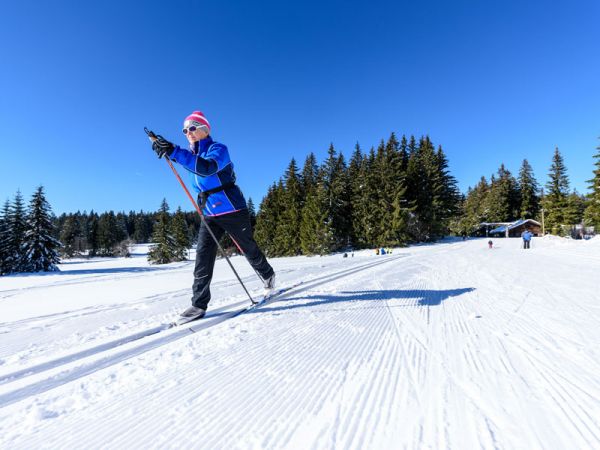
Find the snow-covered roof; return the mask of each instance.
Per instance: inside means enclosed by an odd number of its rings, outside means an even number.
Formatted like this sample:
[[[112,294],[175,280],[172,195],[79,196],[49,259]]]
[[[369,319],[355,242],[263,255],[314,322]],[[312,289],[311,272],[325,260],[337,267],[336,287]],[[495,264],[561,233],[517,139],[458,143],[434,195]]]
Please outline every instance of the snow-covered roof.
[[[540,226],[542,225],[538,222],[532,219],[520,219],[520,220],[500,226],[494,229],[489,231],[490,234],[495,233],[504,233],[508,230],[510,230],[520,226],[526,223],[531,223]]]

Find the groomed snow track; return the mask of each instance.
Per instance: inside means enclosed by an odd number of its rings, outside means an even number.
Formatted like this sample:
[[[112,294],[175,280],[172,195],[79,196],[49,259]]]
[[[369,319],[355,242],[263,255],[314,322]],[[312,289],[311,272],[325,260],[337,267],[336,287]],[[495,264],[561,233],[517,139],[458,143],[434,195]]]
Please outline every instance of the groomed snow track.
[[[206,329],[211,328],[248,311],[260,311],[260,307],[288,298],[314,288],[369,269],[406,257],[406,255],[390,256],[383,259],[300,282],[284,288],[260,304],[258,308],[243,301],[211,310],[203,320],[175,327],[172,323],[163,324],[77,352],[9,373],[0,376],[0,402],[0,408],[43,393],[134,357]],[[124,349],[115,353],[109,352],[122,347]],[[30,379],[36,379],[32,383],[26,384]]]

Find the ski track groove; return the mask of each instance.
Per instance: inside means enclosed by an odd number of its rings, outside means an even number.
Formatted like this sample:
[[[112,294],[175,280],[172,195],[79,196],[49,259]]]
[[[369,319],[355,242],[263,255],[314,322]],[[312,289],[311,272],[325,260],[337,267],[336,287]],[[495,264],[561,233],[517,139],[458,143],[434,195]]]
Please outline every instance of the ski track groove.
[[[540,379],[544,381],[548,392],[556,405],[564,413],[564,420],[571,424],[574,430],[576,430],[585,445],[592,445],[593,440],[590,439],[590,435],[596,442],[600,441],[600,431],[598,426],[590,415],[586,412],[586,408],[580,404],[584,401],[580,398],[577,398],[564,384],[564,382],[558,381],[555,375],[559,372],[553,372],[546,367],[541,369],[538,365],[544,365],[530,353],[526,352],[531,367],[535,369]],[[572,419],[573,414],[579,419],[577,422]],[[582,430],[578,424],[581,424],[586,430]]]
[[[217,348],[205,355],[192,354],[192,365],[185,353],[198,347],[197,342],[218,330],[203,330],[185,344],[167,344],[137,357],[131,375],[142,383],[122,395],[109,380],[128,377],[126,370],[100,373],[80,379],[81,385],[101,385],[105,379],[112,394],[110,403],[94,390],[90,409],[103,420],[97,423],[88,413],[84,429],[111,427],[112,440],[98,435],[87,436],[86,447],[212,448],[285,448],[297,443],[308,425],[313,448],[365,448],[387,438],[379,433],[392,423],[401,428],[396,448],[450,448],[516,448],[551,448],[556,445],[592,448],[600,442],[599,410],[600,392],[593,370],[600,366],[589,351],[595,342],[585,342],[579,329],[555,328],[564,317],[559,296],[550,289],[534,292],[522,288],[510,298],[512,307],[506,307],[506,299],[490,290],[473,292],[468,301],[457,301],[432,292],[420,300],[416,295],[425,290],[463,285],[447,271],[434,277],[412,277],[406,286],[393,286],[408,292],[392,307],[393,298],[382,297],[385,307],[380,309],[377,302],[342,302],[288,310],[284,307],[330,295],[318,287],[273,304],[281,309],[259,315],[244,315],[229,323],[230,338],[225,342],[232,347],[225,360]],[[245,400],[239,408],[249,420],[235,426],[229,435],[209,434],[204,441],[179,442],[181,431],[174,427],[181,415],[201,412],[206,422],[230,422],[225,397]],[[174,367],[148,374],[143,371],[163,354],[180,355],[184,360],[177,368],[176,385],[157,385]],[[136,419],[143,407],[166,406],[171,398],[182,398],[151,433],[147,433],[145,421]],[[51,431],[43,445],[66,444],[64,432],[50,422],[40,424],[28,441],[35,447],[37,432]],[[271,341],[266,343],[253,332],[257,318],[272,320]],[[580,313],[569,310],[569,320],[593,321],[599,312],[578,304]],[[128,411],[121,411],[114,403],[123,403],[122,398],[137,398],[149,394],[152,403],[134,403]],[[291,330],[276,321],[281,314],[299,316]],[[57,397],[72,390],[74,382],[43,394]],[[513,274],[499,275],[491,271],[489,277],[502,287]],[[266,389],[244,384],[246,377],[253,379],[265,378]],[[494,377],[504,397],[488,398]],[[255,361],[264,354],[271,354],[267,371]],[[313,355],[335,348],[333,361]],[[541,308],[547,308],[545,320],[537,323],[533,319]],[[497,332],[485,333],[492,319],[500,324]],[[370,268],[360,273],[360,280],[371,283]],[[411,417],[406,404],[419,407],[418,417]],[[364,319],[368,310],[368,319],[353,327],[354,313]],[[429,385],[443,394],[421,393]],[[82,441],[82,432],[68,441],[74,445]],[[359,376],[363,387],[346,383]],[[288,373],[287,380],[274,380],[280,372]],[[306,337],[318,335],[318,347]],[[204,381],[189,390],[193,378]],[[521,272],[513,283],[526,283]],[[71,429],[81,424],[71,415]],[[325,313],[330,324],[317,323]],[[122,420],[114,423],[114,416],[124,413]],[[455,246],[449,246],[437,255],[450,252]],[[231,380],[224,391],[223,379]],[[525,428],[529,434],[518,438]],[[292,358],[286,349],[294,349]]]
[[[376,267],[382,264],[390,262],[390,260],[362,263],[340,271],[334,271],[313,279],[306,281],[307,286],[313,283],[330,283],[346,276]],[[65,378],[69,382],[110,366],[112,358],[108,357],[95,362],[81,368],[76,367],[70,371],[68,370],[60,374],[64,380]],[[177,339],[188,336],[185,332],[186,328],[181,329],[175,328],[171,334],[164,335],[163,339],[156,339],[164,343],[153,344],[152,342],[140,344],[138,348],[144,352],[155,348]],[[140,354],[141,352],[136,353],[136,349],[135,348],[119,353],[115,356],[112,364],[116,364],[132,357]],[[51,386],[52,384],[50,379],[46,379],[34,384],[42,386],[46,385]],[[27,386],[12,392],[12,398],[19,392],[26,392],[31,386]],[[205,328],[216,325],[230,318],[226,317],[221,320],[217,317],[212,321],[215,323]],[[11,392],[1,395],[9,399],[10,404],[16,400],[10,400]],[[226,309],[226,306],[215,310]],[[190,333],[195,332],[190,329]],[[70,376],[71,371],[74,375]]]
[[[388,299],[384,299],[388,320],[391,324],[400,349],[398,353],[402,358],[405,363],[405,367],[409,374],[410,379],[412,380],[413,392],[419,406],[422,404],[419,385],[418,378],[415,372],[415,367],[419,368],[419,365],[411,364],[410,358],[414,362],[419,356],[419,352],[415,346],[410,342],[406,345],[399,329],[399,326],[389,305]],[[383,288],[380,281],[376,281],[377,286],[381,291]],[[416,307],[417,299],[414,303]]]
[[[246,359],[250,362],[254,360],[252,354],[252,352],[249,352],[245,354]],[[202,392],[194,392],[194,394],[189,397],[196,398],[202,398]],[[263,345],[262,341],[256,344],[255,350],[262,350]],[[378,263],[377,265],[367,267],[365,271],[366,272],[377,267]],[[127,424],[123,426],[128,430],[132,429],[131,428],[131,424]],[[240,359],[241,364],[245,366],[248,366],[244,360]],[[162,404],[160,402],[162,398],[163,397],[156,397],[157,399],[158,404]],[[218,381],[215,381],[215,384],[214,388],[218,390]],[[279,363],[285,366],[286,362],[287,361],[283,360]],[[166,396],[172,395],[168,392],[163,392],[163,395],[168,395]],[[307,341],[306,346],[307,344],[307,350],[310,350],[310,345]],[[314,362],[314,366],[318,365],[318,361],[316,359]],[[210,383],[206,385],[206,389],[210,389]],[[208,377],[210,382],[211,379],[215,379],[218,377]],[[266,416],[270,415],[266,412],[266,409],[264,409]],[[288,336],[288,340],[292,339],[292,336]],[[249,402],[249,405],[251,405],[255,402]],[[138,437],[138,441],[135,441],[139,444],[139,434]],[[231,440],[235,440],[232,435]],[[249,413],[252,407],[249,407]],[[260,400],[260,397],[255,399]],[[136,429],[135,425],[133,428]],[[123,434],[120,436],[123,437]],[[289,300],[293,300],[293,298]],[[286,336],[289,334],[288,332]],[[140,428],[140,432],[142,431]],[[209,448],[211,447],[207,447],[205,448]],[[110,415],[107,416],[110,417]],[[201,391],[203,390],[202,388]],[[200,394],[198,395],[195,394]],[[142,426],[141,424],[140,427]]]

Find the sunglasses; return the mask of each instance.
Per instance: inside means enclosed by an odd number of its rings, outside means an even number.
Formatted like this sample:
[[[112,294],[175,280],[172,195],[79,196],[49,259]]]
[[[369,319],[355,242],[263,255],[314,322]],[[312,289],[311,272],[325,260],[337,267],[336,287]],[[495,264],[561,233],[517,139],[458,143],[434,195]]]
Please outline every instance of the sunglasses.
[[[189,133],[187,132],[193,132],[202,127],[198,127],[193,125],[187,128],[183,128],[182,132],[186,135]]]

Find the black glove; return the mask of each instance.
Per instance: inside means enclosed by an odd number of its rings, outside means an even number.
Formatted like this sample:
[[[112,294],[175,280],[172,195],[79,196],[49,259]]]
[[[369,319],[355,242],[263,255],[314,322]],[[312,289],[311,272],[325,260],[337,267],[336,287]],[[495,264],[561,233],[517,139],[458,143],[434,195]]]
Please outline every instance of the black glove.
[[[165,139],[161,136],[158,136],[156,140],[152,144],[152,148],[157,154],[161,159],[165,154],[170,157],[174,149],[174,145],[170,142]]]

